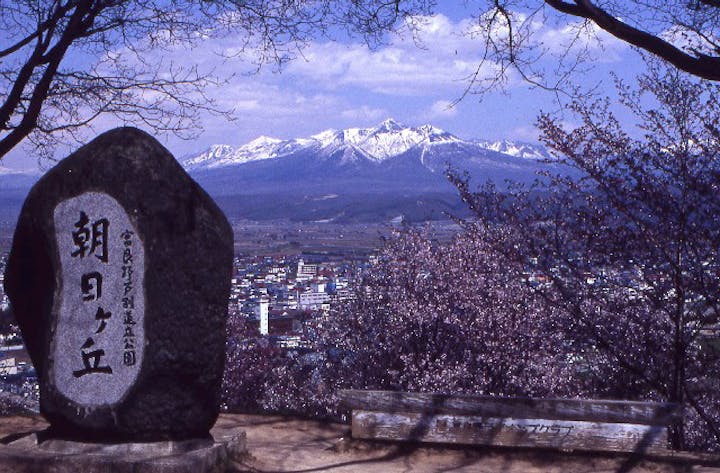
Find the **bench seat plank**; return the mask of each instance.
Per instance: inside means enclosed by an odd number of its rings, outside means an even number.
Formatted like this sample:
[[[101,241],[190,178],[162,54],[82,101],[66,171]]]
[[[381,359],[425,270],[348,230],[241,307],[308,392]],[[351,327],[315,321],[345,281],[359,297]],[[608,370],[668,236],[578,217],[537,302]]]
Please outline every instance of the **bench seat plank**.
[[[456,444],[551,448],[571,451],[576,450],[656,453],[667,452],[667,431],[666,427],[635,424],[542,419],[502,418],[471,415],[439,414],[426,414],[414,412],[382,412],[362,410],[352,410],[352,434],[354,438],[389,440],[433,442]]]

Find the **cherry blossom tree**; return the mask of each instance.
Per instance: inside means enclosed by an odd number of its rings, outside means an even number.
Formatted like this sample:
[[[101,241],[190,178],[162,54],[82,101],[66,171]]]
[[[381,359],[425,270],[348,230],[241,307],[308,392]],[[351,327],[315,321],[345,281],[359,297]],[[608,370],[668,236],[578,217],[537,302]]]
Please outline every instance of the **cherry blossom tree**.
[[[565,356],[564,343],[552,311],[546,312],[542,303],[524,282],[523,267],[515,264],[503,267],[485,240],[499,237],[493,229],[481,239],[465,233],[448,245],[438,245],[421,232],[407,229],[388,241],[377,264],[366,273],[354,299],[336,308],[318,327],[320,351],[330,354],[325,370],[326,388],[384,389],[431,392],[506,395],[544,395],[577,394],[583,390],[582,383],[572,384],[568,382],[573,376],[572,360]]]
[[[232,314],[228,319],[226,327],[227,335],[225,369],[222,388],[222,407],[227,410],[250,412],[259,412],[263,410],[263,401],[267,397],[264,390],[266,385],[272,378],[273,369],[277,366],[285,363],[283,353],[258,336],[258,329],[243,316],[239,314]]]
[[[716,448],[720,445],[720,414],[718,407],[718,295],[720,291],[720,230],[716,217],[720,208],[720,127],[720,88],[707,82],[690,80],[675,69],[668,69],[651,62],[647,73],[639,77],[637,88],[618,82],[619,104],[637,118],[639,132],[632,136],[619,121],[612,100],[579,100],[569,106],[582,125],[568,130],[548,114],[538,119],[544,142],[557,153],[558,159],[576,172],[574,176],[555,176],[534,186],[501,193],[489,186],[472,193],[466,179],[456,176],[452,179],[479,220],[469,226],[500,227],[507,229],[511,237],[489,241],[495,252],[503,257],[501,265],[522,264],[549,282],[534,289],[548,307],[562,314],[565,337],[580,344],[579,358],[588,365],[590,375],[596,378],[599,393],[622,398],[671,401],[686,407],[686,422],[673,426],[673,447]]]

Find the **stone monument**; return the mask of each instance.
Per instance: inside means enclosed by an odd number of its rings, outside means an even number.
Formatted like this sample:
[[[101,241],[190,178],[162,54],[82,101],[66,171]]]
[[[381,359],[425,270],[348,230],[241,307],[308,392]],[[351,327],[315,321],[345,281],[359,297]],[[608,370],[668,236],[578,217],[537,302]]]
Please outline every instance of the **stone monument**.
[[[157,442],[206,438],[218,415],[219,393],[224,363],[226,317],[232,267],[233,242],[231,226],[214,202],[185,172],[169,152],[145,132],[131,128],[119,128],[103,134],[62,161],[42,177],[28,195],[19,218],[6,271],[5,287],[40,381],[40,410],[50,423],[50,437],[95,442]]]

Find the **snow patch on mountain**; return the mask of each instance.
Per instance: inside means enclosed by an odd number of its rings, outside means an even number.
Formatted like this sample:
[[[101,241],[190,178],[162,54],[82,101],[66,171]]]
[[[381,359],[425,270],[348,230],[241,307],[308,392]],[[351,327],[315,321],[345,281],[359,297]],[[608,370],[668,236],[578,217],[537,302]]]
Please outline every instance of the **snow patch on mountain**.
[[[352,128],[341,130],[327,130],[312,136],[321,152],[325,155],[331,155],[342,149],[348,148],[358,154],[362,154],[375,161],[381,161],[400,154],[424,141],[430,141],[437,135],[446,134],[442,131],[429,125],[418,128],[412,128],[406,127],[392,119],[387,119],[374,128]]]
[[[283,140],[262,136],[246,144],[236,148],[225,144],[213,145],[206,151],[197,156],[185,161],[183,164],[187,169],[195,169],[203,167],[209,168],[213,168],[253,161],[264,159],[269,159],[277,157],[279,145],[283,143]]]
[[[541,160],[552,159],[552,157],[546,148],[542,146],[528,143],[505,140],[493,141],[479,140],[474,142],[485,149],[520,158],[526,159]]]
[[[422,144],[457,142],[463,141],[453,135],[431,125],[426,125],[416,128],[407,127],[390,118],[371,128],[350,128],[343,130],[326,130],[310,137],[324,156],[334,155],[338,150],[345,150],[344,157],[363,155],[374,161],[383,161],[403,153],[415,146]]]
[[[390,119],[384,122],[370,133],[359,146],[380,161],[403,153],[413,147],[422,143],[444,143],[462,140],[438,128],[428,125],[424,125],[418,128],[407,128]]]

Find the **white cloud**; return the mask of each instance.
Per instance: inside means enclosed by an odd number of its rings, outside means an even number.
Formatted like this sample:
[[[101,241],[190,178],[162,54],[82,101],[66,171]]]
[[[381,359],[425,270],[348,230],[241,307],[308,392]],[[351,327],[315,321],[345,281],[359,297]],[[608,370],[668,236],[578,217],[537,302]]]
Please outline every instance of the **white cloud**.
[[[367,89],[373,92],[391,95],[418,96],[427,94],[429,90],[462,91],[466,79],[475,73],[482,60],[481,43],[464,34],[468,27],[468,21],[453,22],[443,15],[417,18],[414,35],[407,31],[394,36],[388,45],[374,51],[363,44],[343,44],[335,42],[313,43],[304,52],[304,60],[298,60],[288,65],[288,72],[311,79],[329,88],[353,86]],[[484,66],[480,76],[493,74],[497,71],[489,63]]]
[[[396,34],[386,46],[373,51],[362,43],[344,44],[336,42],[312,43],[304,52],[304,59],[299,59],[288,66],[288,72],[311,80],[330,90],[336,90],[343,87],[357,87],[388,95],[422,96],[431,91],[460,95],[472,76],[477,82],[497,76],[500,66],[488,60],[483,61],[485,43],[478,22],[468,19],[453,21],[442,14],[416,19],[413,34],[407,31]],[[559,22],[555,27],[519,14],[514,15],[520,22],[526,21],[522,35],[528,33],[526,47],[547,53],[549,57],[538,62],[535,66],[550,71],[556,69],[558,61],[572,62],[577,55],[583,55],[587,62],[612,62],[620,60],[622,52],[627,49],[627,45],[593,24]],[[491,33],[497,42],[508,35],[507,27],[498,22]],[[511,88],[524,84],[511,69],[505,72],[509,75],[505,86]]]
[[[433,120],[440,119],[449,118],[453,117],[457,115],[458,111],[457,105],[450,101],[446,100],[437,100],[427,109],[424,115],[425,120]]]
[[[257,74],[247,74],[255,68],[252,49],[244,49],[248,42],[248,37],[238,35],[201,41],[191,50],[180,46],[174,51],[163,51],[147,61],[160,67],[177,66],[196,67],[202,72],[212,72],[220,77],[232,77],[229,87],[223,86],[220,93],[210,93],[224,101],[234,101],[237,110],[264,108],[266,104],[244,96],[234,97],[236,83],[246,84],[249,80],[262,85],[278,84],[283,87],[282,93],[291,93],[301,87],[330,94],[347,94],[349,88],[387,95],[410,97],[422,97],[429,93],[454,98],[461,96],[473,76],[477,82],[498,75],[500,66],[489,61],[483,63],[484,39],[477,19],[465,19],[454,21],[442,14],[412,18],[412,27],[406,28],[389,37],[388,44],[373,50],[363,43],[311,42],[302,50],[302,55],[285,66],[282,77],[292,79],[282,84],[278,76],[262,70]],[[551,25],[515,11],[513,17],[532,33],[532,46],[536,45],[556,57],[548,58],[550,68],[567,52],[594,51],[600,61],[616,60],[620,50],[625,44],[596,27],[562,21]],[[492,35],[499,40],[508,34],[507,25],[496,21]],[[511,69],[505,86],[512,88],[523,83]]]
[[[343,119],[348,120],[354,123],[373,123],[382,120],[391,115],[387,110],[383,109],[369,107],[365,105],[363,105],[357,108],[352,108],[344,110],[340,114]]]
[[[539,142],[539,138],[540,132],[538,128],[534,126],[530,125],[521,125],[511,130],[507,138],[519,141],[532,142]]]

